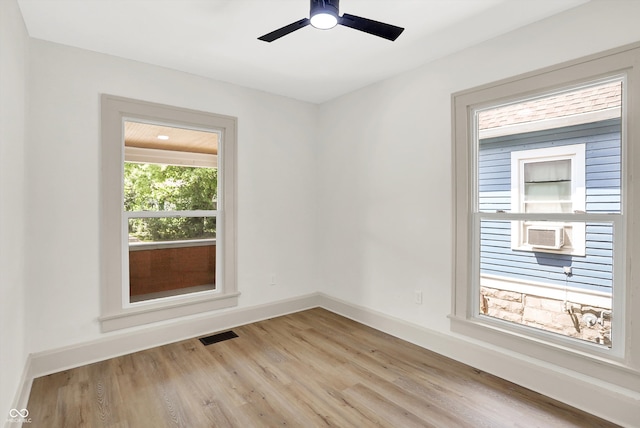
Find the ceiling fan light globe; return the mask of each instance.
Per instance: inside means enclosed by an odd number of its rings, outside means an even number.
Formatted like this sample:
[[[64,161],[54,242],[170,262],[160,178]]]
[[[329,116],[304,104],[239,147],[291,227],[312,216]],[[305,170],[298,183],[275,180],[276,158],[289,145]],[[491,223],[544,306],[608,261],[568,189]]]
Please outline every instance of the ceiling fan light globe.
[[[338,22],[338,20],[336,16],[330,13],[324,12],[320,12],[322,13],[317,13],[310,18],[310,22],[313,27],[319,29],[327,30],[332,28],[336,26]]]

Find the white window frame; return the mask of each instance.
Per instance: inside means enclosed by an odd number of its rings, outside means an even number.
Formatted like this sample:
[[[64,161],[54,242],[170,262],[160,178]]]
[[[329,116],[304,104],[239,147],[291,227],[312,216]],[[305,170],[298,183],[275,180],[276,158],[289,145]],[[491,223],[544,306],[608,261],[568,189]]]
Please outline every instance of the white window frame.
[[[640,373],[640,296],[640,264],[630,262],[640,251],[640,223],[629,221],[640,208],[640,186],[631,179],[633,171],[640,171],[640,95],[640,43],[638,43],[565,63],[464,91],[452,95],[453,140],[452,149],[453,165],[454,265],[452,294],[451,331],[509,352],[514,352],[634,390]],[[520,213],[480,213],[484,218],[517,221],[526,220],[591,221],[595,218],[614,225],[614,277],[613,318],[614,346],[610,349],[583,341],[574,340],[479,314],[479,230],[480,220],[477,203],[477,151],[478,133],[475,116],[477,111],[531,97],[614,77],[623,77],[622,124],[622,209],[620,214],[527,215]]]
[[[586,200],[586,192],[585,163],[586,156],[585,143],[537,149],[523,150],[511,152],[511,212],[515,213],[524,212],[524,165],[530,163],[569,159],[571,163],[571,191],[572,207],[574,212],[585,212]],[[558,254],[567,254],[579,256],[584,256],[586,249],[585,223],[541,222],[513,221],[511,227],[511,248],[515,250],[526,251],[544,252]],[[525,231],[530,226],[558,227],[563,229],[562,233],[571,235],[572,246],[566,245],[559,249],[548,249],[527,245]]]
[[[236,139],[237,120],[232,117],[102,94],[101,100],[101,132],[102,136],[101,153],[101,252],[101,315],[99,319],[102,331],[106,332],[195,314],[213,310],[237,306],[239,293],[237,285],[236,248],[236,169],[237,158]],[[128,270],[128,233],[123,233],[129,217],[123,208],[123,172],[125,156],[124,137],[124,121],[132,121],[167,124],[171,126],[216,132],[221,135],[217,158],[219,190],[216,213],[216,255],[216,289],[133,303],[129,303]],[[166,216],[167,212],[149,213],[149,216]],[[211,164],[212,159],[200,159],[199,161]]]

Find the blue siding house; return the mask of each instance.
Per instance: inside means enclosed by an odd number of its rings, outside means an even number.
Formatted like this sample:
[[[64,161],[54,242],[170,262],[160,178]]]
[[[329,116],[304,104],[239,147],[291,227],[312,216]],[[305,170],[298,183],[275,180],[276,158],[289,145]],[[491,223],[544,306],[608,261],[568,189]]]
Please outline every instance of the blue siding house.
[[[489,138],[480,140],[478,164],[479,210],[487,212],[517,212],[512,204],[514,188],[512,165],[512,153],[566,146],[584,145],[584,211],[603,213],[619,212],[621,208],[620,186],[621,168],[621,122],[619,117],[597,122],[527,133]],[[559,287],[572,287],[582,290],[610,293],[612,286],[612,264],[613,242],[611,225],[604,223],[586,223],[584,235],[584,253],[577,254],[538,248],[522,249],[514,248],[512,232],[513,228],[512,221],[492,221],[484,220],[481,225],[481,274]],[[565,267],[571,267],[570,275],[565,274]],[[565,243],[573,238],[565,236]]]

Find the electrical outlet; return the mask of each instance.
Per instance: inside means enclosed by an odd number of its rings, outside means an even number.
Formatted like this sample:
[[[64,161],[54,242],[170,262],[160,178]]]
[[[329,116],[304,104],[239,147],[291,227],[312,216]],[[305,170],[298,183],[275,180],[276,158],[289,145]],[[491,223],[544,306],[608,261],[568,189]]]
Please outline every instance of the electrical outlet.
[[[422,295],[422,291],[420,290],[415,290],[414,293],[414,302],[417,304],[422,304],[423,297]]]

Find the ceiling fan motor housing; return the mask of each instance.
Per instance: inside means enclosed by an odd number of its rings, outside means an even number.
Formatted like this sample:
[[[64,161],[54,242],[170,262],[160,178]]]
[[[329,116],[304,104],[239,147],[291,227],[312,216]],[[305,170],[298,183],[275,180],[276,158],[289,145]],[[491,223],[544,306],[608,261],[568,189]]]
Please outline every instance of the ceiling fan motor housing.
[[[310,0],[310,18],[319,13],[328,13],[335,16],[337,20],[339,17],[339,0]]]
[[[257,39],[270,43],[282,37],[309,25],[322,30],[327,30],[339,25],[347,27],[393,41],[404,31],[404,28],[373,20],[345,13],[341,18],[339,15],[339,0],[310,0],[310,17],[301,19],[262,36]]]

